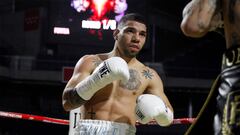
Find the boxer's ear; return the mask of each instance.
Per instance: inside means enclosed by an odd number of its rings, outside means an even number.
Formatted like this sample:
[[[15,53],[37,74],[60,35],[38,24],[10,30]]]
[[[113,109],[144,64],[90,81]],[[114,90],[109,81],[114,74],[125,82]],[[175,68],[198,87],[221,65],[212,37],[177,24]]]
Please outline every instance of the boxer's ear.
[[[118,36],[119,30],[117,29],[115,29],[113,33],[113,38],[116,40],[118,40]]]

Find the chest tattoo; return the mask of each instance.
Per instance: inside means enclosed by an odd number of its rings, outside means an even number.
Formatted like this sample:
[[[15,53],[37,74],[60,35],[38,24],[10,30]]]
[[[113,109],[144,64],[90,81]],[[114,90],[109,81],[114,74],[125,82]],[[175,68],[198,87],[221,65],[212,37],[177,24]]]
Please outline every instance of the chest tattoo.
[[[129,69],[130,74],[130,78],[128,82],[124,84],[122,83],[120,83],[120,87],[130,90],[137,90],[140,86],[141,84],[140,77],[139,73],[135,70],[133,69]]]
[[[142,75],[147,79],[152,79],[153,75],[153,73],[148,69],[142,71]]]

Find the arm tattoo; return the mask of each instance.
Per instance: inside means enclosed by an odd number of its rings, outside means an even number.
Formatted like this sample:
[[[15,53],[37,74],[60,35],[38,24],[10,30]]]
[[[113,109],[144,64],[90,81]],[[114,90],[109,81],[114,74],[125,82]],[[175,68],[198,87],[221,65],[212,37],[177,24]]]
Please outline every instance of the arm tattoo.
[[[141,81],[139,80],[140,76],[138,72],[137,71],[133,69],[129,69],[130,77],[130,78],[126,84],[120,83],[120,87],[125,88],[129,90],[135,90],[139,88],[141,84]]]
[[[192,2],[191,5],[187,5],[186,9],[185,7],[186,11],[183,12],[183,17],[187,16],[185,15],[192,16],[193,14],[193,8],[194,6]]]
[[[187,9],[186,14],[183,15],[184,17],[187,13],[187,15],[191,16],[193,13],[192,9],[194,8],[191,7]]]
[[[96,58],[92,61],[93,63],[96,67],[101,64],[99,63],[102,63],[102,60],[98,59],[100,58]]]
[[[204,23],[201,21],[199,21],[198,24],[197,24],[200,29],[205,29]]]
[[[142,72],[143,76],[147,79],[152,79],[153,75],[153,74],[148,68],[147,70],[143,70]]]
[[[76,106],[80,106],[87,102],[87,101],[80,97],[77,92],[75,88],[73,89],[67,90],[66,92],[66,96],[70,104],[75,107]]]
[[[206,12],[211,13],[213,10],[215,13],[216,9],[216,8],[218,8],[219,1],[218,3],[219,0],[208,0],[208,5],[212,8],[208,8],[210,9]],[[203,8],[203,10],[204,10],[204,9]]]

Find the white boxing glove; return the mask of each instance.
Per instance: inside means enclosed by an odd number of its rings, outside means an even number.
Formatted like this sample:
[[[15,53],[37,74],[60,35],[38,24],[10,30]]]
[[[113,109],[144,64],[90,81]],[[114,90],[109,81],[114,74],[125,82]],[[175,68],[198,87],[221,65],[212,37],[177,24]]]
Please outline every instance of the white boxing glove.
[[[140,123],[145,124],[152,120],[153,119],[155,119],[157,123],[161,126],[167,126],[171,124],[173,120],[173,113],[165,104],[161,98],[155,95],[149,94],[142,94],[144,95],[140,95],[137,99],[137,104],[135,110],[137,119]]]
[[[129,80],[130,76],[128,66],[126,62],[126,61],[119,57],[112,57],[104,61],[98,66],[96,68],[90,76],[89,76],[83,80],[75,87],[77,92],[81,98],[82,97],[85,100],[89,100],[96,92],[108,84],[116,80],[120,80],[124,83],[125,83]]]

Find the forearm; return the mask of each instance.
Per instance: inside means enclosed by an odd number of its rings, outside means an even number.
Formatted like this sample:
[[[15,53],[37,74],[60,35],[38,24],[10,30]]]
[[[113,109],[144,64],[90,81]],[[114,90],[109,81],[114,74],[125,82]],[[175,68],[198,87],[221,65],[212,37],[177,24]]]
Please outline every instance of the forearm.
[[[181,28],[184,33],[186,36],[195,37],[201,37],[203,36],[209,31],[212,18],[214,15],[216,11],[217,7],[217,1],[219,0],[193,0],[184,8],[183,15],[183,19],[181,24]]]
[[[63,96],[63,108],[67,111],[69,111],[76,108],[81,106],[82,105],[88,101],[86,100],[85,100],[77,94],[76,88],[68,88],[64,91]]]
[[[103,62],[98,66],[95,68],[92,74],[86,77],[75,85],[71,85],[71,88],[66,88],[63,93],[63,105],[64,109],[70,111],[68,110],[74,109],[80,106],[86,102],[86,101],[90,100],[95,93],[107,85],[116,80],[121,80],[122,82],[126,82],[128,81],[130,76],[128,66],[126,62],[126,61],[119,57],[111,57]],[[75,86],[74,88],[72,87]]]

